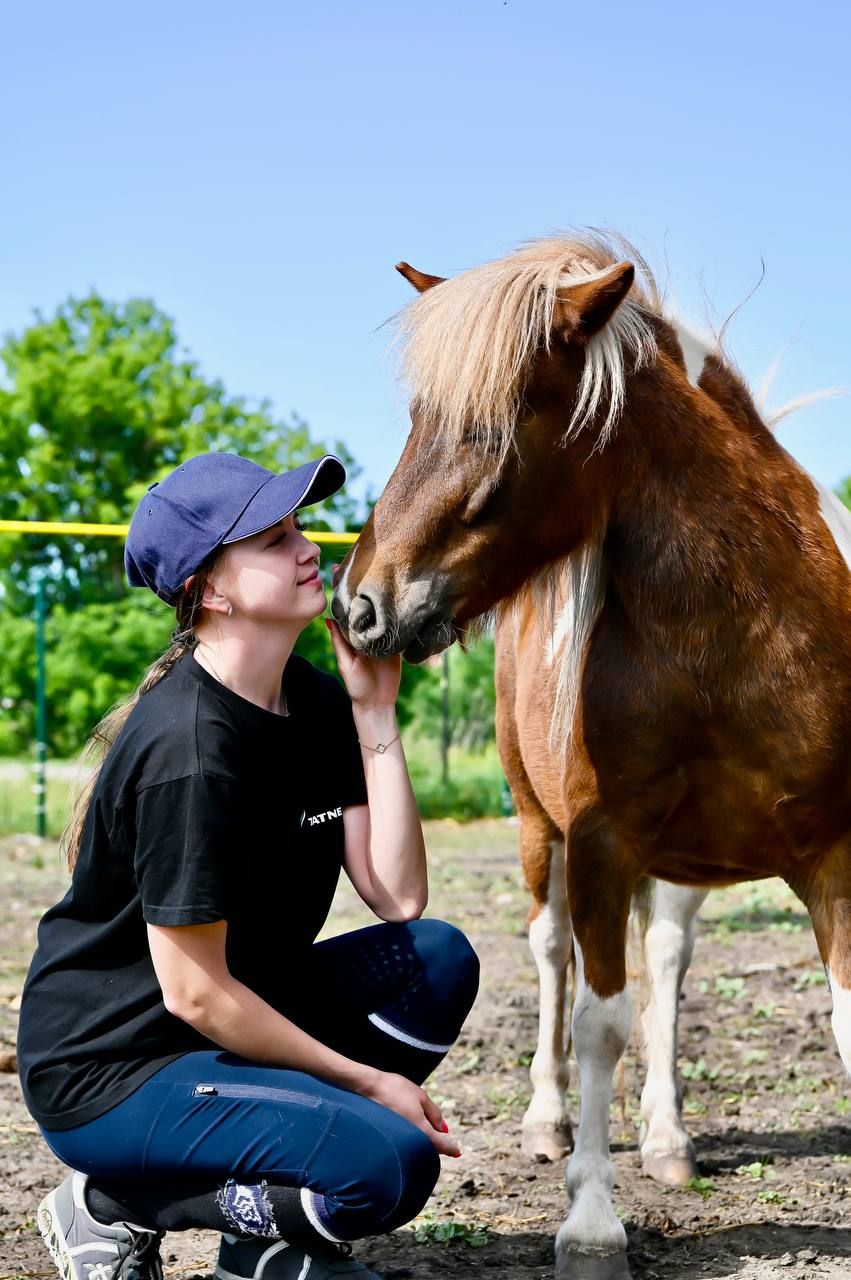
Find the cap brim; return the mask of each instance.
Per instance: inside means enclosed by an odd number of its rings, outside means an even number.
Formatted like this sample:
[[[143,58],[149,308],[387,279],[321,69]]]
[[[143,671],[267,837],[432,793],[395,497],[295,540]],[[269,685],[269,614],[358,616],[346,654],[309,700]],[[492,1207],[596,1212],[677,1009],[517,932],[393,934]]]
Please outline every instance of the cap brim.
[[[273,526],[300,508],[316,504],[335,494],[345,483],[346,473],[342,462],[334,455],[326,455],[289,472],[272,476],[257,492],[220,544],[227,545],[252,536]]]

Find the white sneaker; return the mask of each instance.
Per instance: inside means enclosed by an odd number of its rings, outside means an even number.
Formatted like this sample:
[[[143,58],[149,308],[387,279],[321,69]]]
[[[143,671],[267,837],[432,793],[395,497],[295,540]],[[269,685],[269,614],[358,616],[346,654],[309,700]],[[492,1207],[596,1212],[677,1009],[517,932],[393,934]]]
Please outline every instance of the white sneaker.
[[[37,1215],[38,1228],[63,1280],[163,1280],[159,1248],[163,1233],[124,1222],[108,1225],[97,1222],[90,1214],[85,1202],[86,1175],[75,1171],[41,1201]]]
[[[328,1246],[328,1255],[312,1256],[282,1240],[271,1241],[267,1238],[246,1239],[223,1234],[214,1275],[217,1280],[316,1280],[331,1280],[339,1276],[357,1276],[359,1280],[382,1280],[378,1274],[368,1269],[366,1265],[350,1258],[351,1245]]]

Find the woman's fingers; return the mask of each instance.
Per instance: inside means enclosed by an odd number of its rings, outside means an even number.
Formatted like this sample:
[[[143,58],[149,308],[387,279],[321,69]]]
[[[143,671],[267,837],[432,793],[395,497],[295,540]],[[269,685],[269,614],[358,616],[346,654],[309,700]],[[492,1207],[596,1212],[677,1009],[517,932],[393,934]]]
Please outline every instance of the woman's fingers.
[[[447,1132],[448,1130],[439,1107],[423,1090],[423,1098],[422,1102],[424,1114],[432,1126],[437,1130],[441,1132]]]
[[[336,659],[342,671],[350,668],[357,656],[355,650],[349,645],[336,621],[326,617],[325,623],[330,635]]]
[[[423,1091],[422,1096],[422,1108],[428,1124],[426,1132],[438,1151],[445,1155],[456,1157],[461,1156],[461,1150],[456,1140],[450,1137],[448,1127],[437,1104]]]
[[[456,1140],[445,1134],[437,1131],[429,1124],[423,1126],[424,1131],[440,1154],[456,1158],[461,1157],[461,1149]]]

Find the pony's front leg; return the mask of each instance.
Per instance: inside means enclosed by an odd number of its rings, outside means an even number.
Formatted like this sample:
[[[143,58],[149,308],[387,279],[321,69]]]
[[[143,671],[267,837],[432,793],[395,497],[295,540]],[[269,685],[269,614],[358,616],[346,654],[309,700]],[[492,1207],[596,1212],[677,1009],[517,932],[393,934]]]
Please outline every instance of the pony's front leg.
[[[613,1073],[627,1043],[632,1019],[631,999],[626,987],[625,943],[630,901],[635,878],[600,821],[590,816],[570,832],[568,859],[568,883],[577,973],[577,991],[572,1023],[574,1051],[579,1070],[581,1096],[579,1125],[565,1180],[572,1207],[556,1241],[556,1280],[629,1280],[625,1231],[611,1204],[614,1173],[609,1152],[609,1119]]]
[[[651,921],[645,937],[645,957],[650,986],[649,1000],[642,1017],[647,1075],[641,1098],[641,1125],[640,1146],[644,1172],[665,1185],[685,1186],[698,1172],[692,1143],[681,1122],[681,1090],[677,1076],[678,1005],[681,986],[691,960],[694,942],[694,919],[708,891],[658,882],[656,886]]]
[[[527,1156],[561,1160],[571,1148],[572,1132],[565,1105],[568,1075],[564,1028],[567,965],[572,945],[572,935],[567,903],[565,848],[562,838],[521,816],[521,844],[527,881],[531,881],[535,899],[529,929],[529,942],[539,975],[539,1026],[537,1047],[529,1070],[533,1093],[522,1123],[522,1149]],[[529,844],[534,838],[538,860],[544,863],[543,874],[533,877]]]

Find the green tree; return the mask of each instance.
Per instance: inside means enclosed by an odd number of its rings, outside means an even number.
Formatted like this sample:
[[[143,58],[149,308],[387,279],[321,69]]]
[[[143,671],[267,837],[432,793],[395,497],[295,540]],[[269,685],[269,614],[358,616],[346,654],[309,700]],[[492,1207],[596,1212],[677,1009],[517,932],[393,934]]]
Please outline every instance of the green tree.
[[[839,485],[836,491],[842,502],[851,510],[851,475]]]
[[[274,469],[288,469],[326,451],[326,444],[312,438],[305,421],[274,418],[269,404],[227,395],[220,381],[204,379],[195,361],[179,351],[174,323],[149,300],[135,299],[121,305],[94,295],[65,303],[50,320],[40,316],[20,334],[7,337],[0,353],[0,518],[125,523],[146,488],[188,457],[204,451],[233,451]],[[50,601],[71,607],[120,599],[125,591],[121,539],[4,535],[0,540],[0,586],[6,608],[19,615],[31,612],[34,575],[46,572]],[[312,524],[340,528],[360,524],[356,501],[339,494],[318,510]],[[342,457],[352,478],[359,473],[345,447],[337,441],[331,449]]]
[[[494,740],[495,698],[494,677],[494,642],[492,636],[486,636],[475,642],[466,652],[454,644],[448,654],[449,676],[449,716],[451,745],[476,752]],[[437,742],[441,739],[443,710],[442,673],[442,658],[436,664],[418,668],[422,675],[414,691],[410,713],[420,736]]]
[[[194,361],[180,350],[173,322],[148,300],[110,303],[95,294],[63,304],[50,320],[38,315],[32,325],[0,346],[0,518],[125,523],[146,488],[186,458],[203,451],[233,451],[274,469],[288,469],[330,450],[340,455],[353,479],[359,472],[345,446],[314,440],[305,422],[296,417],[286,422],[273,416],[268,403],[228,396],[220,382],[204,379]],[[45,579],[50,605],[48,629],[48,720],[51,751],[62,754],[76,753],[101,715],[136,686],[145,668],[167,646],[174,613],[147,592],[129,591],[123,573],[123,539],[2,534],[0,544],[0,753],[26,751],[33,735],[35,685],[33,587],[37,576]],[[357,500],[342,494],[311,510],[311,528],[358,529],[366,515]],[[299,646],[317,664],[335,669],[326,628],[314,623]]]

